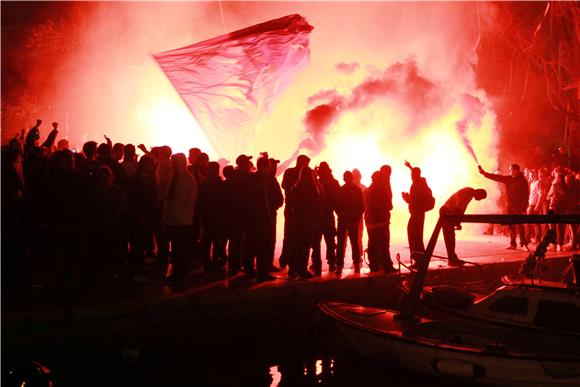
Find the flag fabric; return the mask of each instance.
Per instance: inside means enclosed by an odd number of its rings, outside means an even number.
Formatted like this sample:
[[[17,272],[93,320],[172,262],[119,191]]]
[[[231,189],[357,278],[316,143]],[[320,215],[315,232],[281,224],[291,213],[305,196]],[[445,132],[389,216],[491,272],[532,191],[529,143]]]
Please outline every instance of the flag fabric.
[[[233,158],[244,151],[256,125],[264,114],[270,113],[285,89],[294,79],[297,73],[309,64],[309,34],[313,28],[302,16],[295,14],[259,24],[184,47],[152,55],[157,62],[205,132],[215,149],[221,156]]]

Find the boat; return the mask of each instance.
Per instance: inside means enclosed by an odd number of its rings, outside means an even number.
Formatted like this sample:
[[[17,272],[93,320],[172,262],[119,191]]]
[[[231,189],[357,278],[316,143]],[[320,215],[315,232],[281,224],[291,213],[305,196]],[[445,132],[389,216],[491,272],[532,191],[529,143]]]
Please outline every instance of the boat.
[[[503,285],[484,297],[478,297],[461,288],[445,285],[424,288],[421,300],[430,316],[442,319],[483,327],[489,330],[494,329],[499,333],[514,335],[538,335],[535,340],[543,340],[551,344],[567,345],[569,341],[580,340],[580,287],[576,286],[576,282],[567,282],[546,281],[539,278],[534,279],[531,274],[541,272],[536,268],[543,263],[547,246],[555,239],[555,233],[549,231],[537,247],[535,252],[531,253],[521,267],[519,277],[511,276],[502,277]],[[576,266],[573,259],[570,268]]]
[[[580,385],[580,355],[576,349],[565,355],[560,350],[551,352],[543,348],[522,348],[510,343],[495,341],[475,329],[467,329],[462,325],[456,325],[444,320],[432,320],[424,318],[412,322],[401,318],[398,311],[334,302],[319,303],[319,307],[343,348],[373,359],[421,373],[493,385],[526,386],[563,386]]]
[[[412,274],[411,285],[398,310],[391,310],[337,302],[326,302],[318,304],[324,322],[330,324],[340,344],[346,349],[380,361],[427,374],[459,378],[465,381],[496,385],[523,386],[580,385],[580,337],[577,333],[578,325],[572,328],[562,317],[557,323],[567,324],[565,329],[558,328],[548,306],[544,322],[537,315],[538,304],[554,295],[556,304],[561,302],[563,296],[574,309],[567,310],[576,314],[574,318],[580,318],[576,294],[565,289],[551,290],[540,287],[505,285],[487,297],[464,301],[463,308],[493,305],[495,298],[500,299],[507,294],[523,295],[539,300],[534,304],[535,312],[531,312],[529,306],[525,316],[534,318],[533,325],[530,320],[518,319],[523,310],[512,304],[504,305],[511,317],[489,324],[494,318],[482,318],[483,314],[471,316],[472,324],[466,324],[460,319],[421,316],[417,313],[428,265],[444,221],[460,222],[471,219],[475,222],[496,223],[546,223],[569,222],[569,219],[559,219],[552,216],[530,216],[474,215],[442,215],[436,225],[426,250],[425,259],[419,262],[417,272]],[[454,308],[462,310],[458,301]],[[549,339],[538,340],[545,334]]]

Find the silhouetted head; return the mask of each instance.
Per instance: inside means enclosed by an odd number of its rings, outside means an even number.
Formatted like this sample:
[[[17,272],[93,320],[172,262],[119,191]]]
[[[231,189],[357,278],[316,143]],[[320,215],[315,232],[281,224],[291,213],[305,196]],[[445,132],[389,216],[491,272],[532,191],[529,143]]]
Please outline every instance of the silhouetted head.
[[[102,159],[107,159],[111,158],[111,148],[108,144],[104,143],[100,143],[97,149],[97,151],[98,157]]]
[[[113,147],[113,158],[118,161],[122,160],[124,153],[124,149],[125,145],[121,143],[115,143]]]
[[[417,167],[413,167],[411,173],[411,177],[413,182],[418,181],[421,177],[421,169]]]
[[[238,169],[243,171],[250,172],[252,166],[251,162],[252,156],[245,155],[241,154],[243,155],[239,155],[236,159],[236,164]]]
[[[146,155],[145,155],[140,158],[138,163],[137,172],[144,173],[149,173],[154,174],[155,168],[155,164],[153,160],[150,156]]]
[[[195,165],[200,168],[206,168],[208,163],[209,163],[209,157],[207,153],[201,152],[196,159]]]
[[[272,158],[269,158],[270,168],[271,174],[275,176],[277,172],[278,165],[280,162],[280,160]]]
[[[380,173],[382,173],[385,177],[390,178],[392,171],[392,169],[390,165],[382,165],[380,169]]]
[[[328,176],[332,174],[332,171],[327,162],[324,161],[320,163],[317,169],[318,176]]]
[[[376,171],[371,175],[372,183],[377,183],[381,180],[382,174],[380,171]]]
[[[474,199],[478,201],[479,201],[486,198],[487,196],[487,192],[483,189],[476,189],[474,192]]]
[[[52,158],[56,167],[65,170],[70,170],[74,169],[75,164],[75,160],[73,152],[67,149],[61,150],[56,151],[52,154]]]
[[[345,183],[345,184],[349,184],[353,183],[353,179],[354,180],[352,172],[348,171],[345,171],[343,174],[343,179]]]
[[[198,156],[201,154],[201,150],[198,148],[190,148],[188,154],[188,160],[190,164],[191,165],[195,164],[196,161]]]
[[[96,157],[97,151],[97,143],[94,141],[89,141],[83,144],[83,152],[86,157],[89,161],[94,159]]]
[[[222,172],[225,179],[228,180],[233,176],[234,172],[234,167],[231,165],[227,165],[223,168]]]
[[[182,174],[187,172],[188,174],[187,167],[187,161],[186,157],[184,153],[178,153],[171,156],[171,159],[174,173]]]
[[[64,139],[60,139],[57,143],[57,149],[60,150],[69,149],[69,142],[68,140],[63,138]]]
[[[296,166],[299,168],[307,167],[309,165],[310,159],[308,156],[304,155],[299,155],[296,160]]]
[[[123,160],[126,161],[131,161],[135,160],[136,156],[136,149],[134,145],[132,144],[126,144],[124,147],[124,149],[123,154],[124,152]]]
[[[171,158],[172,154],[172,150],[169,146],[165,145],[160,147],[159,148],[159,159],[168,160]]]
[[[219,176],[220,168],[220,167],[219,163],[215,161],[212,161],[208,163],[207,170],[207,177],[210,178],[215,178]]]
[[[513,177],[517,176],[520,172],[520,167],[519,165],[514,163],[515,164],[511,164],[509,168],[510,174]]]
[[[356,184],[360,184],[362,177],[361,173],[359,169],[356,168],[352,170],[353,179]]]

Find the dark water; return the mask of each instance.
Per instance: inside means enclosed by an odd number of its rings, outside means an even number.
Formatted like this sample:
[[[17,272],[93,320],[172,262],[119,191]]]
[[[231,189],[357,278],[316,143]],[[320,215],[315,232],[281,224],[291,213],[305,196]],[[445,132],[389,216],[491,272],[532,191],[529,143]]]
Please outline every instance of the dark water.
[[[42,354],[2,353],[2,386],[216,386],[406,386],[437,386],[462,385],[460,381],[437,378],[403,370],[351,353],[343,353],[330,336],[316,334],[305,338],[286,340],[282,337],[263,337],[258,340],[242,340],[231,345],[221,343],[213,347],[203,346],[198,347],[193,343],[181,343],[163,348],[104,350],[49,351]]]

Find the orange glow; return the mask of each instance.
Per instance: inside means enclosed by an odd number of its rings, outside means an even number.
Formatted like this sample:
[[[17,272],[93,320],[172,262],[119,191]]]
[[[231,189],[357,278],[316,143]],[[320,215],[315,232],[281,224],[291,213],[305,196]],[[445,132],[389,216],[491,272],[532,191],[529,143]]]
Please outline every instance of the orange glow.
[[[214,155],[215,152],[209,143],[202,129],[198,124],[185,105],[178,99],[177,101],[169,96],[160,95],[152,104],[150,108],[146,109],[142,112],[143,118],[147,123],[152,134],[151,143],[157,145],[169,145],[172,149],[174,153],[181,152],[187,154],[189,148],[197,143],[201,143],[203,148],[206,153]]]

